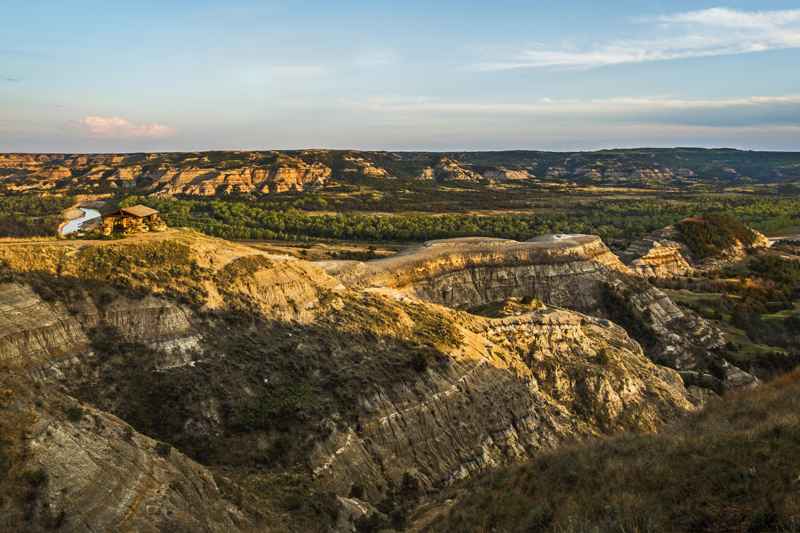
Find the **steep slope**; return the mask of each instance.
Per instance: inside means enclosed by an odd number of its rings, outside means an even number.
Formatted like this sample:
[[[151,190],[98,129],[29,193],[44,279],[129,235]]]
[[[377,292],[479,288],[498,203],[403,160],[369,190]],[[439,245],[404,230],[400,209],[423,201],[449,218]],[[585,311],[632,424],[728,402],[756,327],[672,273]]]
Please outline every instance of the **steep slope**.
[[[467,238],[432,241],[389,258],[363,263],[330,264],[331,272],[348,285],[356,287],[384,286],[398,289],[419,298],[456,308],[467,309],[517,296],[534,296],[550,304],[573,308],[583,312],[597,309],[600,293],[600,283],[612,272],[626,272],[624,265],[609,251],[598,237],[585,235],[556,235],[522,243],[510,240],[482,238]]]
[[[91,417],[106,420],[107,433],[82,422],[72,426],[89,450],[105,441],[98,461],[111,463],[135,456],[147,471],[149,458],[136,451],[154,444],[136,436],[135,447],[116,450],[117,420],[95,408],[122,418],[138,431],[177,447],[195,460],[231,478],[231,485],[263,509],[272,507],[296,530],[325,530],[349,509],[418,497],[400,494],[410,483],[420,491],[436,490],[494,466],[514,463],[570,441],[627,430],[650,431],[693,408],[677,372],[651,363],[621,328],[605,320],[544,306],[524,315],[489,319],[438,306],[392,288],[347,286],[316,265],[187,232],[172,232],[122,241],[3,245],[0,249],[6,282],[0,289],[5,307],[2,356],[11,374],[35,381],[46,396],[58,401],[58,388],[94,406]],[[222,524],[228,507],[207,478],[203,488],[211,502],[206,520]],[[105,524],[123,519],[124,509],[112,507],[100,519]],[[160,463],[159,483],[179,475]],[[77,499],[64,503],[69,516],[79,514]],[[67,471],[71,466],[53,462],[51,469]],[[177,502],[177,516],[185,504]]]
[[[633,243],[625,251],[621,256],[626,262],[631,270],[644,277],[666,278],[689,274],[694,270],[686,258],[687,250],[685,246],[671,239],[676,237],[664,232],[658,232]]]
[[[465,532],[478,531],[637,531],[712,532],[795,531],[800,515],[796,454],[800,441],[800,375],[796,372],[759,388],[715,403],[678,424],[653,435],[620,437],[567,448],[543,455],[528,464],[495,472],[443,495],[436,503],[420,510],[412,530]]]
[[[350,262],[330,262],[324,266],[350,287],[389,287],[419,298],[457,308],[470,309],[514,297],[536,298],[548,304],[609,318],[620,323],[641,342],[652,359],[685,372],[691,384],[714,388],[718,391],[753,384],[755,378],[722,360],[717,352],[726,342],[723,333],[703,319],[676,306],[664,293],[637,276],[612,253],[598,237],[585,235],[553,235],[540,237],[524,243],[510,240],[474,238],[433,241],[392,257],[366,263]]]
[[[4,368],[0,388],[0,526],[3,531],[126,531],[147,532],[180,531],[235,532],[272,530],[258,513],[244,509],[224,496],[214,476],[207,470],[167,444],[160,443],[138,433],[122,420],[88,406],[54,390],[33,386]]]

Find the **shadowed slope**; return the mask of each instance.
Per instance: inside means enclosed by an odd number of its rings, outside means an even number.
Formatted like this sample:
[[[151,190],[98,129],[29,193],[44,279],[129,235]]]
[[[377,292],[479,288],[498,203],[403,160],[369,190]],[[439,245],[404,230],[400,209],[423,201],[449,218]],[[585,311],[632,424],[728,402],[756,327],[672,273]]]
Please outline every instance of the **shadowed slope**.
[[[796,372],[765,386],[710,404],[705,410],[655,435],[621,437],[542,455],[531,463],[499,471],[464,486],[445,497],[456,497],[455,502],[421,510],[416,526],[427,531],[599,531],[676,531],[710,532],[797,531],[800,526],[800,495],[796,453],[800,446],[800,373]]]

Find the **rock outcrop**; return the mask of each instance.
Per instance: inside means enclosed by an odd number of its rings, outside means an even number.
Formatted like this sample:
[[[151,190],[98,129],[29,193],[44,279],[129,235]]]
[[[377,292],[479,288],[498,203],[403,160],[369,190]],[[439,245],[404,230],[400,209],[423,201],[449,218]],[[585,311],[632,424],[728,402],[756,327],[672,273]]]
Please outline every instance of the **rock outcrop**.
[[[332,262],[325,265],[329,272],[351,287],[389,287],[421,299],[460,309],[470,309],[515,297],[537,298],[544,303],[630,323],[626,325],[640,331],[649,355],[655,360],[680,370],[700,370],[705,372],[721,364],[716,353],[726,342],[720,330],[700,317],[677,306],[661,291],[640,278],[614,255],[598,237],[585,235],[550,235],[524,242],[496,239],[473,238],[433,241],[392,257],[366,263],[350,262]],[[749,374],[737,372],[724,386],[732,387],[756,381]]]
[[[167,196],[177,195],[212,196],[216,194],[248,193],[255,192],[264,193],[294,191],[302,191],[308,188],[323,186],[331,174],[331,168],[319,163],[308,164],[300,160],[282,158],[273,164],[263,167],[245,167],[228,170],[220,170],[212,168],[191,168],[183,170],[164,169],[163,174],[153,178],[151,187],[157,194]]]
[[[684,255],[687,251],[686,246],[661,234],[651,235],[631,244],[621,257],[627,261],[629,268],[638,274],[645,277],[667,278],[689,274],[694,270]]]
[[[360,288],[378,286],[396,288],[421,299],[460,309],[467,309],[513,297],[532,296],[550,304],[587,312],[595,310],[599,304],[601,284],[610,272],[628,272],[626,268],[598,237],[585,235],[552,235],[524,242],[500,239],[467,238],[432,241],[389,258],[363,263],[350,262],[326,264],[330,271],[347,285]]]
[[[536,177],[532,174],[529,169],[511,169],[500,167],[502,168],[491,169],[483,171],[482,174],[485,179],[497,181],[517,181],[528,180]]]
[[[710,257],[698,258],[693,255],[690,249],[683,241],[680,231],[674,226],[669,226],[652,233],[634,242],[622,253],[621,257],[633,272],[646,277],[665,278],[688,275],[699,271],[714,270],[742,259],[748,254],[761,249],[768,248],[771,244],[766,236],[755,230],[749,229],[753,236],[753,243],[746,244],[736,239],[731,246]]]
[[[315,478],[326,487],[345,493],[353,482],[361,486],[370,494],[380,493],[382,484],[399,485],[409,474],[426,490],[452,483],[495,466],[516,462],[577,438],[617,431],[621,427],[650,431],[683,410],[691,410],[680,379],[672,370],[652,365],[622,329],[605,321],[550,307],[527,315],[488,320],[471,319],[469,329],[462,331],[464,341],[448,351],[447,363],[426,370],[415,383],[400,383],[364,397],[357,427],[338,430],[312,451]],[[650,396],[661,399],[656,402],[642,401]]]
[[[436,165],[433,171],[435,178],[440,181],[458,181],[477,182],[482,180],[483,176],[477,172],[465,166],[461,163],[446,157],[440,160]]]
[[[126,188],[134,188],[145,193],[167,196],[180,195],[203,196],[239,193],[273,193],[304,190],[325,185],[332,172],[330,167],[321,162],[306,162],[302,158],[274,152],[255,153],[258,157],[253,158],[239,152],[232,152],[230,161],[217,160],[210,155],[188,154],[90,155],[0,156],[0,181],[13,190],[85,189],[89,191]]]

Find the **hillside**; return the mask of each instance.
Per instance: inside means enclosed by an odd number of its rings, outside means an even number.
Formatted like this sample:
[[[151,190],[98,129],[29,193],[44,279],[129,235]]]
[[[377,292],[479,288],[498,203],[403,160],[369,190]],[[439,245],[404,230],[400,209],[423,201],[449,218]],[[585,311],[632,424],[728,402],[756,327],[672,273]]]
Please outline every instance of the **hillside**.
[[[500,470],[450,491],[436,504],[420,510],[414,529],[432,532],[522,531],[597,532],[627,531],[724,532],[771,531],[796,531],[800,520],[800,501],[796,452],[800,444],[800,374],[796,372],[759,388],[718,402],[655,435],[619,437],[544,454],[528,464]]]
[[[0,359],[5,367],[5,417],[30,419],[29,431],[18,424],[5,428],[6,475],[20,490],[3,498],[7,513],[36,531],[57,523],[63,532],[135,524],[138,530],[191,529],[198,523],[209,530],[265,529],[326,532],[341,520],[351,524],[363,513],[402,522],[409,505],[421,497],[496,466],[514,463],[569,442],[628,430],[649,432],[695,408],[696,394],[688,392],[676,370],[654,364],[620,326],[604,319],[545,305],[511,316],[485,317],[437,305],[387,284],[363,283],[336,271],[352,263],[318,265],[181,230],[116,241],[7,242],[0,246],[4,281],[1,285]],[[128,469],[103,468],[105,479],[128,505],[104,505],[91,479],[78,476],[78,455],[57,452],[66,438],[91,451],[94,465],[133,462]],[[203,512],[186,513],[195,500],[184,493],[183,484],[202,485]]]
[[[120,189],[161,196],[206,196],[247,194],[256,195],[323,188],[341,184],[398,179],[413,187],[447,183],[475,184],[486,186],[497,184],[522,185],[538,183],[668,188],[708,184],[788,183],[800,179],[800,155],[795,153],[750,152],[678,148],[674,149],[639,149],[565,153],[526,151],[438,153],[422,152],[374,152],[330,150],[112,154],[0,154],[0,185],[10,192],[35,191],[83,193],[113,192]]]
[[[735,263],[753,252],[767,248],[772,244],[766,237],[728,214],[722,213],[712,213],[701,216],[686,217],[673,225],[660,229],[632,242],[621,255],[631,268],[641,275],[656,278],[668,278],[718,270],[723,266]]]
[[[623,263],[598,237],[589,235],[545,235],[527,241],[475,238],[432,241],[381,259],[309,261],[181,229],[114,240],[6,240],[0,243],[0,476],[2,517],[29,530],[234,531],[366,531],[411,528],[413,510],[422,504],[441,527],[457,529],[462,522],[445,522],[440,497],[485,474],[600,439],[657,432],[724,394],[722,403],[759,383],[753,374],[739,364],[722,323],[699,315]],[[652,442],[646,437],[629,436],[620,442]],[[782,271],[793,280],[795,271],[786,265]]]

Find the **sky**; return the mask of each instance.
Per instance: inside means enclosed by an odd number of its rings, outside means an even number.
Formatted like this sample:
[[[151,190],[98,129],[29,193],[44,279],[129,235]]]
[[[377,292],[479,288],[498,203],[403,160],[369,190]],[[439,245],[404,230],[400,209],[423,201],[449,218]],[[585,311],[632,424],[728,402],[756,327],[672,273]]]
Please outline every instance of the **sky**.
[[[639,1],[429,0],[223,1],[135,0],[96,1],[0,0],[0,152],[105,152],[328,148],[407,150],[490,150],[513,149],[574,150],[650,146],[693,146],[800,151],[800,1]]]

